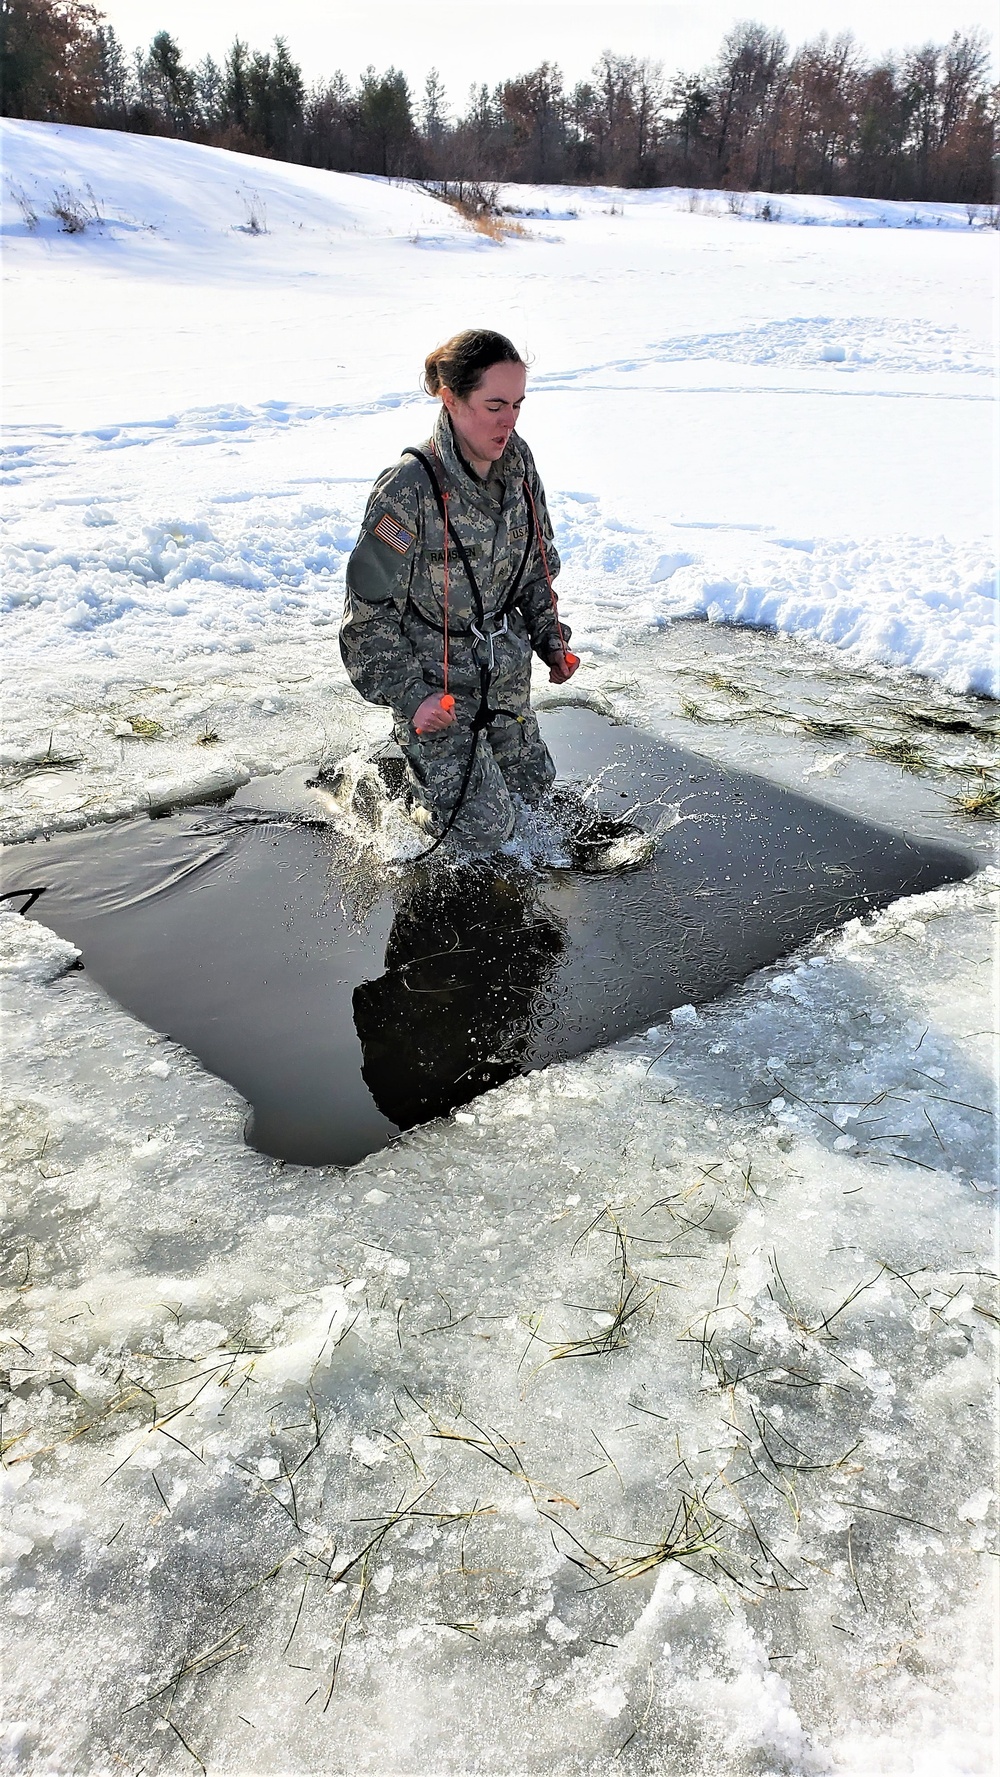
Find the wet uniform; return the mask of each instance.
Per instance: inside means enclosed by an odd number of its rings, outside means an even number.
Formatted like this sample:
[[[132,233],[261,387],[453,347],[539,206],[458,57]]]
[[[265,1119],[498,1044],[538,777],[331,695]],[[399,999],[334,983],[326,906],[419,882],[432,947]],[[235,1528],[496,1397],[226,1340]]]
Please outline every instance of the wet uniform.
[[[529,705],[532,650],[548,663],[562,654],[562,643],[524,483],[532,490],[551,576],[560,568],[543,490],[529,449],[515,432],[484,482],[460,456],[447,412],[442,406],[430,441],[421,449],[437,468],[453,531],[465,547],[481,597],[481,613],[454,541],[449,543],[449,692],[456,698],[455,723],[443,731],[418,737],[411,720],[423,699],[444,689],[444,527],[435,489],[422,462],[409,456],[380,476],[369,500],[361,535],[349,559],[341,651],[350,679],[365,699],[392,709],[396,739],[407,761],[411,805],[433,833],[442,833],[458,800],[475,746],[471,778],[452,831],[481,850],[503,843],[515,825],[514,797],[534,805],[553,782],[554,768]]]

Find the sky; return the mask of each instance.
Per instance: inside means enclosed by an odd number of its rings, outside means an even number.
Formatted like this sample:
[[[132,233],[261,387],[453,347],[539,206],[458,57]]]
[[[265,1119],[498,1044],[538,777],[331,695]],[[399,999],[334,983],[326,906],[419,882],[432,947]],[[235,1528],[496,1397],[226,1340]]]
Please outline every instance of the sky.
[[[309,84],[340,69],[353,81],[371,63],[380,71],[391,65],[401,68],[417,90],[431,67],[439,69],[452,103],[461,106],[472,82],[493,84],[547,60],[557,61],[569,83],[586,76],[603,49],[661,60],[668,71],[697,69],[712,58],[726,30],[739,18],[750,17],[784,31],[793,46],[821,32],[850,29],[873,54],[950,36],[954,29],[985,28],[997,50],[996,11],[990,0],[812,0],[748,0],[745,5],[706,0],[683,4],[578,4],[576,0],[506,0],[488,5],[479,0],[412,1],[409,5],[316,0],[210,0],[102,0],[101,9],[127,47],[147,43],[158,29],[168,29],[179,42],[186,60],[195,62],[208,52],[218,59],[237,33],[254,47],[265,47],[277,33],[284,35]]]

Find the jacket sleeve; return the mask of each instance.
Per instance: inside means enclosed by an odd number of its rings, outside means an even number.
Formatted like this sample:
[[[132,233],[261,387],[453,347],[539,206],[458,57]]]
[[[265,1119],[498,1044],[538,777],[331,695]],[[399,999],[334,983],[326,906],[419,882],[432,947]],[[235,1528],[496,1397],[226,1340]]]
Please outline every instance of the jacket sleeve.
[[[381,475],[370,497],[359,538],[347,566],[345,609],[340,632],[341,655],[352,683],[367,701],[388,707],[407,721],[433,689],[424,682],[420,663],[401,626],[416,557],[420,547],[423,527],[421,503],[417,490],[397,466]]]
[[[547,662],[562,652],[560,630],[563,642],[569,642],[571,629],[553,607],[554,593],[550,588],[538,543],[536,538],[517,603],[525,619],[533,649]],[[542,535],[549,575],[553,582],[561,569],[544,490],[529,449],[521,439],[526,478],[531,489]]]

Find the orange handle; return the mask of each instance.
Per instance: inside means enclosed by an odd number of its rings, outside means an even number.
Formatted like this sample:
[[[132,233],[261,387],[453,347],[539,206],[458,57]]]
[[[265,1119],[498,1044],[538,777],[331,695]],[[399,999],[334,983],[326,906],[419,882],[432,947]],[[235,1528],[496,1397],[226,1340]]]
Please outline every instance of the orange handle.
[[[455,698],[450,694],[445,694],[441,697],[440,706],[442,710],[450,711],[455,708]]]
[[[579,665],[579,657],[572,652],[566,651],[564,655],[567,665],[573,668]]]

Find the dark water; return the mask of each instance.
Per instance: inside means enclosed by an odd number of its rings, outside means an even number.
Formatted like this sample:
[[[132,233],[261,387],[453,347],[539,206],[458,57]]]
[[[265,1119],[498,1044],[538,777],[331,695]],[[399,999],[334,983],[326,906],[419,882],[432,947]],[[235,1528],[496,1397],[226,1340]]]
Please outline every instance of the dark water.
[[[358,879],[356,858],[331,828],[282,815],[290,778],[302,806],[306,773],[258,781],[226,808],[186,810],[158,820],[136,819],[10,849],[3,862],[2,890],[42,891],[30,913],[82,948],[85,970],[130,1012],[186,1046],[253,1104],[247,1136],[259,1149],[302,1163],[352,1163],[414,1123],[445,1114],[491,1084],[639,1030],[678,1004],[704,1002],[820,931],[898,897],[970,875],[975,861],[955,848],[918,842],[654,740],[581,709],[542,718],[562,779],[600,778],[598,805],[617,813],[641,803],[636,819],[650,831],[674,803],[685,817],[660,838],[653,861],[634,873],[606,876],[487,863],[419,869],[373,887]]]

